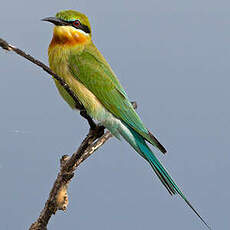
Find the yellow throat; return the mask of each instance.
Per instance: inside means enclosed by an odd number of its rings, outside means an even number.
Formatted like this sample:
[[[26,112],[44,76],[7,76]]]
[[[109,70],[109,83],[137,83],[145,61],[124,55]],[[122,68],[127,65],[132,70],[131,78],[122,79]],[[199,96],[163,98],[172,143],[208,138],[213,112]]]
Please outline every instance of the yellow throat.
[[[71,26],[55,26],[53,32],[53,37],[49,47],[51,48],[52,47],[58,45],[70,46],[81,45],[85,45],[91,41],[91,35],[84,32],[84,31],[77,29],[76,29]]]

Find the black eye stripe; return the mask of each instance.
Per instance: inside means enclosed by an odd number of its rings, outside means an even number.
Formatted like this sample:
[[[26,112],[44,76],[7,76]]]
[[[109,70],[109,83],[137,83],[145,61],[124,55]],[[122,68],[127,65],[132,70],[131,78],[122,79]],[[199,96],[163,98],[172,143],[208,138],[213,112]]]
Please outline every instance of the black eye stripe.
[[[59,25],[64,26],[68,26],[66,25],[73,26],[75,28],[79,29],[85,32],[85,33],[89,33],[87,34],[91,33],[91,32],[88,26],[80,23],[80,25],[78,22],[76,26],[75,24],[77,23],[73,23],[76,21],[69,21],[61,20],[60,18],[60,22]]]
[[[76,28],[80,29],[86,33],[90,33],[90,31],[89,27],[83,24],[81,24]]]

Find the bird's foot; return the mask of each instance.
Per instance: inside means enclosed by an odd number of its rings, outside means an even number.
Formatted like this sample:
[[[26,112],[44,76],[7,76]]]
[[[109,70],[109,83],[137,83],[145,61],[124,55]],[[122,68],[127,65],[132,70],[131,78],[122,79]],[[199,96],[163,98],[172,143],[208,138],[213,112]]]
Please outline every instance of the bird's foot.
[[[95,130],[97,126],[96,124],[91,117],[90,117],[85,109],[81,109],[83,110],[80,110],[80,115],[85,118],[88,122],[91,130]]]
[[[105,127],[99,124],[97,125],[93,120],[88,114],[86,110],[85,109],[81,109],[83,110],[80,110],[80,115],[85,118],[88,122],[90,127],[90,133],[98,138],[100,138],[104,133],[104,131]]]
[[[90,128],[90,133],[98,138],[101,138],[99,137],[103,136],[105,128],[104,126],[100,125],[96,125],[95,129]]]

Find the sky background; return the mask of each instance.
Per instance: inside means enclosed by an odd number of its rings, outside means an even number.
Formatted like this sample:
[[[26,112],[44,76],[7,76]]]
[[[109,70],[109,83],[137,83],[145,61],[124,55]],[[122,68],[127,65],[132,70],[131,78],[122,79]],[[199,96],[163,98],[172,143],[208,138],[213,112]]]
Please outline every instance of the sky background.
[[[230,203],[229,166],[230,161],[229,150],[230,126],[229,90],[230,56],[230,1],[196,0],[191,1],[173,0],[114,1],[102,0],[36,1],[23,0],[19,1],[5,1],[1,3],[0,26],[0,36],[20,48],[47,64],[47,48],[52,36],[52,25],[39,20],[48,16],[53,16],[61,9],[75,9],[88,15],[91,22],[94,42],[109,62],[132,100],[137,101],[139,114],[148,128],[155,134],[168,151],[168,155],[157,154],[170,173],[202,216],[215,229],[229,229],[229,207]],[[1,183],[0,196],[0,229],[5,230],[18,229],[27,229],[38,216],[44,205],[59,168],[59,160],[62,155],[74,152],[88,132],[88,125],[77,113],[71,110],[58,94],[51,77],[39,68],[15,54],[0,50],[0,117],[0,179]],[[146,162],[137,155],[125,141],[120,142],[113,138],[91,157],[80,166],[69,188],[69,206],[65,213],[60,211],[52,218],[48,226],[48,230],[71,229],[108,229],[112,230],[123,229],[131,230],[148,229],[185,229],[189,230],[206,228],[186,204],[177,196],[171,198]]]

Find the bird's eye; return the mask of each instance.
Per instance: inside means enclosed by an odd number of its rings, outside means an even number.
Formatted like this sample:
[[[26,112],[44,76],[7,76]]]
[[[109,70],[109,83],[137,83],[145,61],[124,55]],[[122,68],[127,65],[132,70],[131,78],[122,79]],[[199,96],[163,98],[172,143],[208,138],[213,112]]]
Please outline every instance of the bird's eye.
[[[74,26],[76,27],[80,26],[81,22],[80,24],[80,20],[75,20],[73,23]]]

